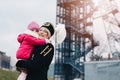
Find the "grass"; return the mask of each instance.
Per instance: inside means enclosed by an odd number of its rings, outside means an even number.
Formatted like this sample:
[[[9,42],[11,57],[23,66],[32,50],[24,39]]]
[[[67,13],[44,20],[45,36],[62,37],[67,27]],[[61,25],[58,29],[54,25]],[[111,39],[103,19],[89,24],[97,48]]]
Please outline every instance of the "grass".
[[[0,80],[17,80],[18,74],[19,76],[18,72],[14,71],[2,70],[0,68]]]
[[[17,80],[17,78],[19,75],[19,73],[15,71],[2,70],[0,68],[0,80]],[[54,80],[51,78],[47,79],[50,80]]]
[[[48,78],[48,80],[53,80],[53,78]]]

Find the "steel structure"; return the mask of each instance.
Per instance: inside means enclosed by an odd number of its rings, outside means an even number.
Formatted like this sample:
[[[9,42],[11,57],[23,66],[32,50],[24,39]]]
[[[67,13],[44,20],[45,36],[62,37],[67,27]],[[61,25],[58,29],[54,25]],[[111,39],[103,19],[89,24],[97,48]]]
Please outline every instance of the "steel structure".
[[[55,59],[54,76],[54,80],[71,80],[80,79],[84,80],[83,76],[85,75],[84,72],[85,71],[84,66],[85,66],[84,63],[86,60],[86,54],[90,53],[94,56],[91,59],[91,60],[95,57],[96,59],[94,60],[98,60],[99,56],[95,56],[94,55],[94,48],[100,44],[94,40],[93,29],[93,20],[94,20],[101,17],[102,19],[110,24],[115,25],[118,27],[120,27],[120,21],[118,17],[115,16],[119,14],[119,11],[115,3],[113,2],[116,0],[105,0],[105,2],[102,1],[104,0],[101,0],[99,5],[95,7],[93,3],[93,0],[57,0],[57,6],[56,25],[57,23],[61,23],[65,24],[67,32],[67,36],[63,43],[58,45],[56,42],[55,49],[56,49],[55,54]],[[114,33],[113,32],[109,33],[106,32],[107,37],[109,46],[112,54],[117,53],[117,54],[120,53],[120,51],[117,50],[115,46],[116,46],[114,42],[120,43],[120,38],[118,34]],[[102,53],[108,45],[104,45],[98,52],[98,53]],[[117,55],[119,59],[120,55]]]
[[[64,42],[61,44],[55,46],[56,50],[55,55],[55,63],[54,76],[54,80],[72,80],[76,78],[83,78],[84,72],[84,67],[85,55],[89,52],[93,53],[94,47],[98,45],[95,41],[93,37],[92,29],[93,23],[92,18],[93,12],[92,1],[90,0],[57,0],[57,10],[56,23],[61,23],[65,24],[67,32],[67,36]],[[89,32],[88,30],[89,28]]]
[[[120,59],[120,52],[117,47],[118,44],[119,46],[120,42],[120,33],[117,33],[119,32],[113,30],[114,28],[115,30],[115,28],[119,30],[120,26],[120,21],[119,17],[120,19],[120,14],[118,5],[116,4],[120,1],[116,0],[106,0],[103,2],[102,0],[98,2],[101,4],[98,5],[96,11],[93,13],[99,13],[101,14],[97,14],[96,18],[94,15],[94,19],[97,18],[101,17],[103,21],[104,27],[107,37],[108,44],[110,51],[110,52],[112,55],[113,59]],[[98,52],[99,52],[104,51],[105,47],[107,46],[103,46],[104,48],[102,49],[101,50],[101,51],[98,50]],[[106,22],[108,26],[109,23],[109,25],[107,29]],[[101,5],[102,3],[102,7]]]

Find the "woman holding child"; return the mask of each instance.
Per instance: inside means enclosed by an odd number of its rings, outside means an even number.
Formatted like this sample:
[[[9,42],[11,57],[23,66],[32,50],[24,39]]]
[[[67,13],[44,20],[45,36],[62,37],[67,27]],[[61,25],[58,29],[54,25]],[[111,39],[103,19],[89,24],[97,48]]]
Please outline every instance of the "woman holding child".
[[[48,70],[50,65],[53,58],[54,52],[54,48],[52,44],[51,44],[49,40],[52,35],[53,37],[53,35],[55,31],[53,25],[49,22],[47,22],[41,26],[39,31],[38,33],[40,37],[39,38],[44,42],[40,45],[34,45],[34,50],[32,52],[32,54],[31,54],[29,59],[23,60],[25,59],[19,60],[18,61],[16,64],[16,67],[19,69],[24,70],[24,69],[26,70],[26,74],[27,74],[25,77],[25,79],[20,79],[23,80],[48,80],[47,75]]]

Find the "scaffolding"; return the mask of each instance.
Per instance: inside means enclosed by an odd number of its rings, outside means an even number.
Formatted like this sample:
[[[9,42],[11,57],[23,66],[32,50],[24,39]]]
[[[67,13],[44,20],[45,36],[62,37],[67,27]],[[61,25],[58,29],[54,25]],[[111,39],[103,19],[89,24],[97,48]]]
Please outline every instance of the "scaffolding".
[[[98,43],[94,40],[93,33],[93,18],[92,20],[93,10],[94,10],[92,5],[93,5],[92,1],[90,0],[57,0],[57,9],[56,24],[59,23],[65,24],[67,32],[67,36],[63,43],[58,45],[56,43],[55,49],[56,47],[55,56],[55,61],[54,80],[73,80],[77,78],[82,79],[84,75],[84,62],[86,61],[85,58],[86,54],[90,52],[93,53],[94,53],[94,47],[98,46]],[[89,32],[88,30],[89,28]]]

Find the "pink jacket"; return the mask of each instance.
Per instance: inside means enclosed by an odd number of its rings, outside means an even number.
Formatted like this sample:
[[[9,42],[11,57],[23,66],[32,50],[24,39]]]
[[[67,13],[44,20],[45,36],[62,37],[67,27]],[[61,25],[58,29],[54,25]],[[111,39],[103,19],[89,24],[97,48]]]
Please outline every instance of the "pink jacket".
[[[33,52],[35,45],[42,45],[46,44],[46,43],[45,39],[39,39],[32,36],[28,34],[20,34],[17,39],[20,44],[20,46],[17,51],[16,56],[17,59],[29,59],[32,52]]]

